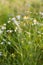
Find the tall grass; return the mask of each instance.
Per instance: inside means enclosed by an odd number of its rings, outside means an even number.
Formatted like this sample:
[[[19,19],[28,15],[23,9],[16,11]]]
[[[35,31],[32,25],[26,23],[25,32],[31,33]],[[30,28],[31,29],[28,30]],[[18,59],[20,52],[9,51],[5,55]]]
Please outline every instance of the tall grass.
[[[21,5],[19,0],[18,2],[14,0],[13,1],[11,0],[12,1],[9,0],[9,2],[7,6],[5,3],[4,7],[2,3],[0,5],[1,9],[0,10],[0,65],[43,65],[43,11],[42,7],[43,3],[41,2],[31,2],[33,3],[29,2],[29,5],[27,1],[25,2],[26,1],[21,1],[23,2]],[[17,5],[13,4],[15,3],[19,3]],[[10,3],[12,4],[9,4]]]

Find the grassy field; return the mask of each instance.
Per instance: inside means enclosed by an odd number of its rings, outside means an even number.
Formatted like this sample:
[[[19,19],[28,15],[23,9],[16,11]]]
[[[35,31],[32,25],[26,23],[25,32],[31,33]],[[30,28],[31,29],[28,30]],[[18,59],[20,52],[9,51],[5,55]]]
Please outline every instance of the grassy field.
[[[15,0],[0,0],[0,65],[43,65],[43,1],[41,0],[36,0],[38,1],[32,0],[21,0],[23,1],[17,0],[19,1]]]

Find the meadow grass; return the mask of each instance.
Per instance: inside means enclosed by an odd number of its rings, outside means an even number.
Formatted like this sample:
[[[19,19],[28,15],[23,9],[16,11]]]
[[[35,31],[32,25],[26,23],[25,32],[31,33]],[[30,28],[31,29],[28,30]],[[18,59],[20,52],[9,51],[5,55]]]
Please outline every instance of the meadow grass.
[[[36,1],[31,3],[30,1],[28,4],[28,2],[24,0],[25,1],[22,0],[21,3],[22,1],[22,5],[19,0],[18,1],[18,2],[15,0],[11,1],[13,0],[9,1],[7,0],[4,2],[6,2],[4,6],[1,1],[0,8],[1,6],[0,13],[0,65],[43,65],[43,11],[42,6],[43,8],[43,2],[42,4],[41,0],[36,2]]]

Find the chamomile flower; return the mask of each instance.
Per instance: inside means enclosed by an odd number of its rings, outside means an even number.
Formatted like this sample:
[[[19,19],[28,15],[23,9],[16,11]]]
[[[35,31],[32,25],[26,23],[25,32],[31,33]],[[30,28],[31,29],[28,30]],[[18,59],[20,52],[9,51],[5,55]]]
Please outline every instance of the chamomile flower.
[[[6,23],[2,24],[5,26],[6,26]]]
[[[19,25],[17,20],[16,22],[16,18],[12,18],[12,20],[18,27]]]
[[[7,28],[4,26],[2,26],[1,29],[4,30]]]
[[[4,43],[5,42],[1,42],[2,46]]]
[[[9,46],[11,43],[12,42],[8,42]]]
[[[19,21],[21,17],[22,16],[18,15],[16,17]]]
[[[9,24],[11,21],[8,21]]]
[[[14,31],[12,30],[7,30],[6,32],[12,33]]]
[[[34,25],[38,24],[37,20],[35,18],[33,21]]]
[[[2,56],[2,52],[0,52],[0,56]]]
[[[39,14],[43,16],[43,12],[39,12]]]

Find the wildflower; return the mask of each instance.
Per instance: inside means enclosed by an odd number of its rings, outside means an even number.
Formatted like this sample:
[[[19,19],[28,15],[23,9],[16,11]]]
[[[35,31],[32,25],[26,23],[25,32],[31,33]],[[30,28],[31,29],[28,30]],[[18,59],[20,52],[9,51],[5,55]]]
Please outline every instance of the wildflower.
[[[16,17],[19,21],[21,17],[22,16],[18,15]]]
[[[17,23],[16,18],[12,18],[12,21],[18,26],[19,26],[18,21]]]
[[[5,26],[6,26],[6,23],[2,24]]]
[[[9,46],[11,43],[12,42],[8,42]]]
[[[35,18],[33,21],[34,25],[38,24],[37,20]]]
[[[39,12],[39,14],[43,16],[43,12]]]
[[[2,52],[0,52],[0,56],[2,56]]]
[[[12,30],[7,30],[6,32],[12,33],[14,31]]]
[[[11,21],[8,21],[9,24]]]
[[[1,42],[1,44],[4,44],[4,42]]]
[[[26,19],[24,20],[28,19],[28,16],[24,16],[23,19]]]
[[[6,41],[4,38],[3,41]]]
[[[0,28],[0,34],[4,33],[3,32]]]
[[[13,19],[12,17],[12,21],[16,21],[16,20],[15,16]]]
[[[3,30],[7,28],[4,26],[1,27],[2,31]]]

